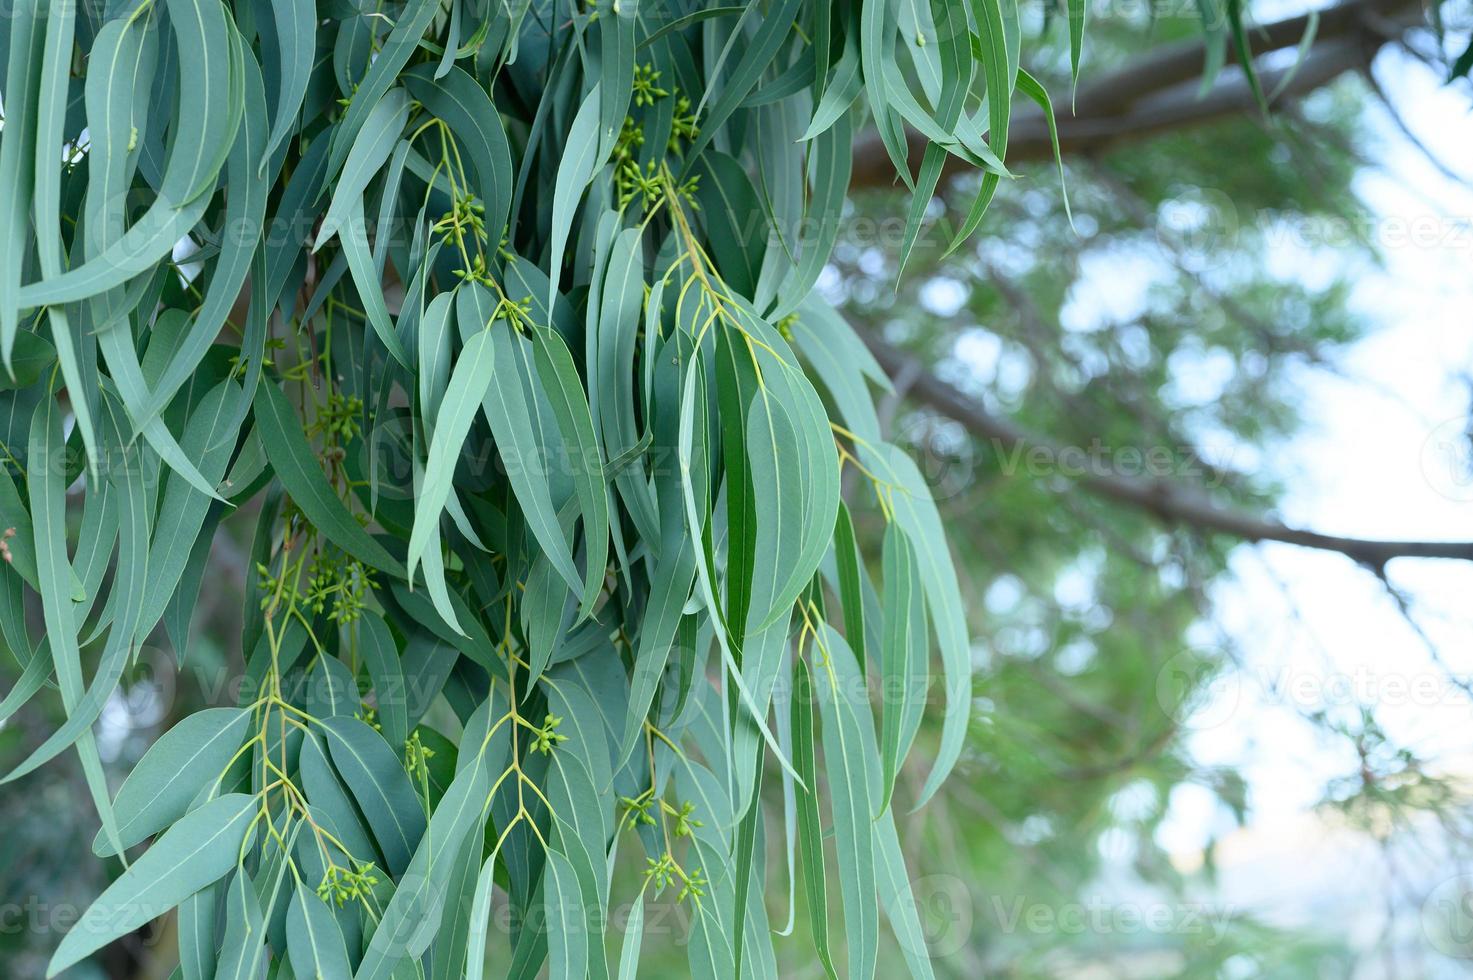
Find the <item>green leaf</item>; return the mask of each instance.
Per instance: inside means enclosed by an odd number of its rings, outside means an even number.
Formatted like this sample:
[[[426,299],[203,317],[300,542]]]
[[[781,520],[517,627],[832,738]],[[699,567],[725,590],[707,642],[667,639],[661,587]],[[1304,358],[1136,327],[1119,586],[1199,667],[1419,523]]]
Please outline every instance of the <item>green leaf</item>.
[[[829,130],[854,103],[863,89],[863,80],[860,73],[860,62],[859,47],[853,32],[846,35],[844,51],[835,67],[833,76],[824,89],[823,94],[814,110],[813,118],[800,140],[806,142]]]
[[[895,446],[881,443],[859,448],[861,461],[894,489],[889,496],[896,520],[915,549],[932,627],[941,654],[947,698],[941,738],[934,764],[915,806],[921,807],[937,790],[956,763],[965,740],[972,699],[972,679],[969,635],[960,591],[941,521],[928,489],[913,461]]]
[[[506,226],[511,204],[513,181],[511,150],[501,118],[485,89],[461,69],[453,67],[439,78],[429,77],[433,66],[426,64],[411,69],[401,77],[411,95],[450,127],[458,146],[475,173],[473,188],[485,206],[484,222],[492,237],[499,236]]]
[[[546,851],[546,872],[544,880],[544,907],[548,926],[549,974],[553,980],[579,980],[587,975],[588,950],[582,896],[575,871],[565,855],[554,849]]]
[[[752,317],[744,325],[763,345],[744,343],[759,369],[762,383],[747,412],[746,445],[756,506],[755,567],[777,570],[777,574],[754,579],[747,632],[760,632],[785,615],[814,574],[830,540],[839,501],[838,463],[826,411],[809,381],[797,367],[796,358],[777,333]]]
[[[287,911],[287,951],[293,971],[300,980],[351,980],[353,974],[341,929],[329,908],[298,878]]]
[[[514,330],[508,322],[488,331],[492,356],[492,376],[506,380],[488,388],[482,404],[504,465],[508,480],[535,539],[570,589],[581,591],[581,579],[574,565],[566,536],[556,516],[561,502],[554,499],[551,479],[561,458],[559,447],[550,444],[548,434],[553,420],[542,417],[542,404],[537,399],[538,385],[533,364],[532,342]],[[457,313],[462,334],[483,327],[490,317],[482,287],[462,291]]]
[[[928,685],[927,641],[928,631],[923,586],[912,545],[899,525],[891,522],[886,531],[883,556],[884,619],[881,655],[883,704],[882,757],[882,777],[879,810],[888,808],[896,776],[919,727]]]
[[[21,331],[14,338],[10,368],[14,377],[0,376],[0,392],[33,386],[57,360],[57,349],[41,335],[28,331]]]
[[[874,821],[875,852],[879,878],[878,884],[879,896],[901,951],[914,977],[920,980],[928,980],[934,976],[925,931],[920,920],[917,902],[912,890],[910,874],[906,867],[892,813],[887,809]]]
[[[1226,0],[1225,13],[1229,33],[1239,65],[1243,67],[1245,75],[1255,102],[1266,115],[1270,109],[1263,93],[1245,23],[1241,0]],[[1071,10],[1071,33],[1073,17]],[[1081,35],[1083,26],[1081,21]]]
[[[635,67],[635,28],[638,17],[637,0],[626,2],[610,3],[608,11],[598,22],[601,62],[600,82],[601,98],[601,158],[606,159],[613,149],[630,105]]]
[[[810,928],[819,960],[831,980],[837,980],[830,947],[827,896],[827,875],[824,865],[824,838],[819,807],[814,745],[813,684],[807,661],[798,657],[793,668],[793,690],[791,710],[794,767],[800,782],[808,788],[798,790],[797,811],[798,837],[802,863],[802,877],[807,900]]]
[[[196,223],[207,208],[210,195],[231,146],[242,116],[239,39],[219,0],[167,0],[181,75],[192,83],[179,86],[180,97],[174,135],[158,196],[145,213],[119,235],[121,221],[94,237],[99,248],[71,270],[21,288],[21,303],[27,306],[52,305],[94,297],[152,269]],[[121,218],[122,198],[107,182],[119,176],[116,170],[136,139],[135,126],[122,124],[133,116],[128,98],[140,67],[144,30],[132,28],[136,18],[109,23],[118,27],[108,44],[95,45],[105,56],[102,72],[88,74],[89,161],[98,177],[89,176],[88,204],[116,208]],[[105,125],[93,110],[104,106],[116,117]]]
[[[93,902],[63,939],[48,966],[48,978],[69,967],[107,943],[142,926],[234,869],[255,823],[260,804],[256,797],[232,793],[216,798],[181,818]]]
[[[119,394],[135,429],[139,430],[149,445],[171,469],[207,498],[214,500],[222,500],[215,491],[215,484],[202,474],[165,424],[157,417],[147,419],[149,392],[126,323],[115,323],[102,329],[97,336]]]
[[[694,441],[696,392],[701,385],[695,371],[701,362],[699,358],[692,358],[683,383],[677,458],[680,467],[682,492],[688,530],[692,539],[702,539],[705,522],[697,506],[692,475]],[[744,680],[741,669],[736,663],[725,626],[719,625],[715,632],[721,652],[726,673],[737,690],[738,701],[750,720],[758,729],[769,749],[786,771],[793,776],[791,765],[781,750],[767,725],[765,707],[759,704]],[[713,621],[719,624],[722,618],[714,587],[714,572],[709,564],[709,556],[702,558],[698,556],[696,577],[706,609]]]
[[[649,34],[639,42],[638,49],[645,49],[670,34],[682,31],[691,26],[705,20],[729,17],[739,17],[746,13],[749,8],[745,5],[725,5],[701,8],[671,19]]]
[[[821,624],[816,642],[819,664],[815,669],[821,714],[825,767],[834,822],[834,833],[850,977],[874,977],[878,943],[878,913],[876,905],[876,871],[872,830],[873,813],[869,769],[861,726],[870,724],[868,702],[856,662],[844,639],[827,624]]]
[[[403,869],[400,881],[371,938],[354,980],[386,980],[405,957],[417,957],[430,945],[444,911],[445,883],[451,865],[461,853],[460,844],[477,821],[492,783],[482,749],[467,746],[466,751],[476,752],[477,760],[460,769],[435,811],[407,866]]]
[[[260,974],[261,952],[267,939],[265,918],[257,888],[242,867],[230,882],[225,909],[226,926],[222,940],[216,980],[258,980]]]
[[[397,876],[404,873],[425,831],[426,821],[421,802],[399,758],[378,733],[356,718],[334,717],[321,720],[321,725],[332,760],[362,811],[370,829],[383,852],[389,871]]]
[[[625,229],[611,242],[595,335],[589,338],[591,383],[599,395],[597,422],[604,447],[620,453],[639,442],[635,396],[635,361],[644,295],[644,282],[639,229]],[[642,535],[650,539],[657,536],[654,504],[641,468],[631,467],[615,475],[615,486]]]
[[[865,644],[864,596],[861,581],[861,559],[850,514],[846,504],[840,503],[834,537],[834,547],[845,636],[860,663],[864,664],[866,659]]]
[[[554,306],[566,246],[576,206],[589,182],[601,166],[599,129],[601,113],[600,88],[596,83],[583,101],[572,122],[558,166],[551,212],[548,309]]]
[[[624,927],[625,936],[620,955],[619,968],[617,976],[618,980],[633,980],[637,975],[638,965],[644,930],[645,906],[643,895],[636,897],[632,905]]]
[[[376,863],[376,849],[363,826],[356,806],[331,766],[320,738],[314,734],[303,739],[299,764],[303,786],[314,810],[327,820],[329,829],[356,860]]]
[[[956,130],[971,83],[973,72],[971,41],[964,5],[948,0],[934,0],[930,5],[935,24],[941,85],[934,118],[941,129],[948,133]],[[947,153],[942,146],[932,143],[927,145],[908,217],[898,265],[903,270],[914,247],[921,223],[936,189]],[[989,87],[989,95],[994,101],[999,97],[1001,89]],[[1004,130],[994,133],[1005,140]]]
[[[178,115],[160,195],[178,207],[191,203],[211,189],[232,145],[243,107],[231,85],[240,83],[230,73],[232,39],[239,41],[233,24],[219,0],[167,0],[169,19],[175,35],[180,81]]]
[[[164,829],[184,815],[200,790],[221,775],[244,741],[252,713],[241,708],[206,708],[184,717],[151,745],[121,785],[114,804],[119,823],[119,836],[127,848]],[[115,853],[100,832],[93,844],[93,852],[103,857]]]
[[[418,334],[418,391],[420,411],[427,430],[433,431],[439,408],[448,383],[451,369],[452,314],[454,306],[454,292],[441,292],[431,300],[420,319]]]
[[[338,173],[369,116],[378,105],[414,53],[428,26],[440,9],[439,0],[409,0],[389,36],[375,54],[366,73],[354,92],[347,110],[333,135],[327,173]]]
[[[1071,81],[1076,92],[1080,69],[1084,35],[1086,26],[1087,4],[1086,0],[1069,0],[1067,5],[1069,30]]]
[[[366,309],[368,319],[379,339],[398,363],[407,369],[412,369],[412,363],[387,308],[378,269],[375,265],[367,243],[361,196],[353,198],[344,205],[346,214],[337,231],[341,247],[360,298]]]
[[[558,424],[583,520],[585,550],[585,571],[579,621],[589,618],[602,588],[608,558],[609,518],[605,471],[589,407],[571,355],[559,334],[547,328],[535,327],[532,331],[538,376]]]
[[[806,212],[801,239],[803,250],[800,262],[783,284],[773,316],[780,319],[800,306],[812,290],[832,254],[843,218],[844,197],[850,182],[853,130],[850,118],[846,115],[817,137],[811,149],[809,164],[812,193]]]
[[[491,329],[485,329],[470,336],[456,361],[438,411],[422,484],[415,503],[415,514],[408,555],[408,570],[411,580],[417,564],[431,542],[431,532],[437,528],[441,514],[450,495],[456,464],[477,412],[493,383],[494,348]],[[461,632],[453,613],[446,597],[440,613],[452,627]]]
[[[316,22],[315,9],[312,5],[286,0],[271,0],[275,44],[279,65],[279,85],[274,116],[269,137],[259,155],[258,174],[264,175],[269,159],[286,136],[299,125],[298,114],[306,94],[314,60]]]
[[[190,553],[211,506],[211,497],[199,492],[192,483],[175,474],[167,478],[148,555],[146,588],[132,638],[137,642],[143,642],[163,616],[170,598],[176,592],[187,565]],[[180,449],[196,464],[199,474],[209,486],[221,484],[234,449],[239,423],[233,416],[241,395],[239,387],[228,378],[210,390],[195,406],[186,426]]]
[[[363,223],[361,204],[364,192],[370,180],[386,163],[407,121],[411,105],[410,95],[403,88],[394,88],[373,106],[356,135],[334,189],[330,204],[315,237],[312,248],[316,252],[346,223],[351,221],[361,230]]]
[[[406,681],[400,660],[400,653],[388,628],[380,616],[367,611],[358,621],[359,648],[367,664],[374,688],[378,713],[385,737],[391,745],[401,745],[408,739],[409,729]]]
[[[195,893],[180,904],[178,914],[180,973],[183,980],[210,980],[216,975],[217,957],[216,927],[218,914],[217,903],[221,884],[216,882]]]
[[[45,628],[64,708],[69,717],[76,712],[83,695],[80,657],[71,605],[72,570],[67,555],[64,456],[60,406],[53,396],[43,395],[32,417],[27,459],[38,588],[41,598]],[[88,786],[105,831],[119,851],[118,830],[95,741],[89,726],[77,734],[75,742]]]
[[[759,824],[763,818],[760,806],[747,806],[737,828],[732,856],[735,882],[735,894],[734,907],[735,921],[732,931],[736,972],[741,974],[751,881],[754,872]],[[763,755],[759,744],[750,766],[751,778],[743,780],[753,788],[743,794],[748,801],[756,796],[760,788],[762,773]],[[741,759],[735,764],[735,774],[739,780],[747,770],[743,768],[747,760]],[[765,879],[765,868],[758,862],[754,873]]]
[[[62,271],[63,247],[59,226],[61,183],[56,148],[62,145],[74,41],[75,5],[65,4],[50,11],[47,22],[37,110],[33,200],[37,254],[43,276],[59,275]],[[85,393],[73,401],[72,408],[88,455],[89,471],[96,475],[98,438],[92,416],[93,405],[67,314],[54,308],[46,314],[55,347],[29,332],[16,335],[14,345],[2,341],[8,368],[20,386],[27,386],[39,379],[53,357],[58,358],[68,391]],[[13,283],[6,274],[0,297],[19,282],[19,265]],[[0,328],[0,337],[5,337],[8,325]],[[4,388],[7,378],[0,375],[0,388]],[[0,149],[0,171],[4,168],[3,153]],[[0,309],[9,304],[0,298]]]
[[[404,567],[368,534],[331,490],[307,442],[295,413],[283,392],[275,384],[261,384],[257,390],[254,401],[255,416],[263,445],[275,471],[295,503],[315,526],[339,547],[364,563],[395,578],[405,578]]]
[[[790,34],[801,6],[801,0],[776,0],[761,18],[758,28],[744,48],[742,56],[720,90],[720,95],[710,105],[701,122],[701,133],[687,153],[687,160],[697,158],[750,92]],[[732,36],[734,41],[740,29],[739,24]]]
[[[303,681],[305,688],[304,703],[309,713],[318,717],[354,717],[362,709],[356,680],[349,667],[336,657],[325,655],[315,659]]]
[[[1012,0],[970,0],[974,24],[982,42],[981,57],[987,97],[989,147],[999,161],[1005,159],[1010,121],[1010,103],[1017,70],[1010,70],[1006,22],[1002,4]],[[947,253],[955,251],[979,225],[999,184],[1000,177],[994,171],[983,174],[981,187],[971,208],[948,248]]]
[[[1051,100],[1046,89],[1041,83],[1025,70],[1019,69],[1016,85],[1018,90],[1035,102],[1044,114],[1049,132],[1054,158],[1057,165],[1060,182],[1062,199],[1069,222],[1073,226],[1072,210],[1069,203],[1067,188],[1056,120]],[[1083,0],[1072,0],[1081,4]]]
[[[470,924],[467,940],[466,980],[483,980],[485,966],[487,933],[491,912],[491,906],[496,864],[500,849],[493,849],[482,865],[477,877],[471,909]]]
[[[40,28],[41,5],[38,0],[22,0],[8,11],[9,42],[4,91],[6,124],[4,140],[0,140],[0,350],[7,373],[13,374],[13,356],[22,305],[20,288],[28,237],[27,213],[31,205],[34,154],[30,152],[35,139],[36,105],[44,96],[40,89],[43,49],[46,35]]]
[[[239,297],[260,241],[270,186],[254,161],[263,151],[265,136],[265,90],[255,58],[247,52],[243,60],[245,108],[235,144],[227,161],[226,181],[227,200],[220,256],[215,263],[203,303],[191,323],[186,336],[153,386],[151,397],[140,413],[140,420],[150,420],[163,409],[198,369],[217,339]]]

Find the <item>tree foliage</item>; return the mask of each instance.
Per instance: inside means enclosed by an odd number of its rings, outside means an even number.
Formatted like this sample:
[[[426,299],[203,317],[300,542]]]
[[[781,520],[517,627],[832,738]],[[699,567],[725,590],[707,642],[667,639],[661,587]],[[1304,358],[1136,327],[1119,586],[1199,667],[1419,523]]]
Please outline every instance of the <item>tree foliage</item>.
[[[182,976],[481,976],[494,893],[510,906],[511,975],[621,976],[637,967],[642,931],[631,922],[614,965],[605,946],[611,907],[633,901],[635,923],[659,896],[688,910],[692,974],[774,973],[766,885],[783,880],[792,908],[800,879],[813,942],[828,973],[874,974],[882,908],[914,973],[930,972],[891,809],[895,775],[915,739],[934,669],[946,694],[939,746],[918,801],[932,797],[961,753],[972,689],[968,630],[942,524],[915,464],[882,437],[871,395],[889,383],[843,319],[812,291],[837,237],[855,128],[868,116],[911,192],[902,265],[949,156],[984,172],[957,242],[974,231],[1003,177],[1010,104],[1019,92],[1051,112],[1045,92],[1023,69],[1013,2],[841,5],[785,0],[737,5],[407,0],[401,4],[131,0],[84,6],[23,0],[3,24],[5,128],[0,153],[0,345],[4,368],[0,525],[7,529],[0,631],[23,670],[0,718],[54,684],[67,718],[7,779],[76,749],[102,824],[92,849],[127,866],[59,943],[51,973],[176,908]],[[248,507],[256,513],[238,702],[189,715],[149,750],[114,796],[105,782],[92,727],[139,647],[162,628],[183,663],[205,563],[222,518]],[[870,575],[839,489],[848,474],[884,514],[882,575]],[[906,159],[905,126],[931,140],[915,176]],[[437,710],[454,718],[458,741],[424,723]],[[1075,70],[1084,4],[1069,3]],[[780,818],[781,842],[769,846],[764,810]]]

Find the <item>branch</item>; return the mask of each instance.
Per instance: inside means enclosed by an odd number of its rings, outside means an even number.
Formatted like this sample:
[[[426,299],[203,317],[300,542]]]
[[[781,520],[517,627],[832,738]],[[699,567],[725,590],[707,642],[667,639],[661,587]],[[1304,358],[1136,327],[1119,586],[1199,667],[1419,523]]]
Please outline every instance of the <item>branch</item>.
[[[1343,554],[1381,574],[1390,559],[1405,557],[1473,560],[1473,542],[1388,541],[1339,536],[1293,527],[1273,520],[1215,504],[1200,491],[1168,481],[1106,473],[1086,472],[1078,478],[1083,487],[1096,495],[1143,511],[1168,524],[1186,524],[1207,532],[1227,534],[1249,542],[1271,541]],[[1062,447],[982,408],[975,400],[922,367],[917,359],[864,330],[857,331],[889,376],[909,376],[908,397],[963,425],[974,437],[993,440],[1012,450],[1042,447],[1057,455]]]
[[[1242,70],[1225,69],[1211,90],[1199,92],[1199,81],[1206,56],[1205,42],[1198,40],[1163,46],[1104,76],[1079,91],[1072,116],[1060,104],[1057,119],[1061,151],[1066,154],[1095,153],[1161,132],[1179,130],[1228,117],[1255,113],[1259,109]],[[1287,104],[1368,63],[1380,46],[1393,39],[1389,26],[1407,29],[1419,21],[1419,7],[1411,0],[1347,0],[1321,11],[1314,41],[1298,70],[1288,66],[1259,71],[1265,93],[1289,79],[1269,105]],[[1050,160],[1054,151],[1043,112],[1031,108],[1013,115],[1005,161],[1010,164]],[[888,187],[897,182],[892,165],[877,134],[869,133],[855,143],[851,188]],[[1310,17],[1303,15],[1268,24],[1249,31],[1256,61],[1265,55],[1296,47],[1304,35]],[[906,133],[913,170],[917,169],[928,141],[913,130]],[[943,173],[943,180],[972,169],[952,155]],[[1229,64],[1237,61],[1229,45]]]

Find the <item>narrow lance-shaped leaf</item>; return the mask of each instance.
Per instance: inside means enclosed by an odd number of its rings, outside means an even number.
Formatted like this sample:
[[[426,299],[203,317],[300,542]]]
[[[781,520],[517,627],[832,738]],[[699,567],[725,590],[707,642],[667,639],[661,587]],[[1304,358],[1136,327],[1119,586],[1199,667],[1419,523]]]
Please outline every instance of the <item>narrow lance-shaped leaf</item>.
[[[322,720],[321,724],[332,759],[356,800],[384,854],[390,873],[403,874],[425,830],[426,822],[422,804],[397,756],[378,733],[356,718],[336,717]]]
[[[409,544],[408,569],[411,580],[416,566],[430,541],[430,533],[437,526],[450,492],[456,464],[472,423],[492,384],[494,359],[491,329],[511,329],[508,324],[496,328],[483,329],[469,338],[455,364],[438,411],[434,434],[431,440],[423,484],[416,501],[414,525]],[[446,621],[460,630],[451,612]]]
[[[353,974],[341,929],[327,906],[298,879],[291,896],[287,916],[287,950],[293,970],[298,977],[314,980],[350,980]]]
[[[66,546],[64,440],[61,434],[61,409],[55,397],[44,394],[32,418],[27,460],[38,584],[46,631],[64,709],[69,716],[75,712],[83,694],[80,656],[71,606],[72,573]],[[79,733],[75,742],[89,789],[106,832],[118,849],[118,831],[96,743],[89,727]]]
[[[281,71],[277,100],[270,133],[257,164],[258,174],[264,175],[270,156],[298,123],[298,113],[307,90],[314,59],[316,20],[313,6],[288,0],[271,0],[276,45]]]
[[[876,900],[876,870],[871,823],[873,819],[869,764],[859,726],[871,724],[862,676],[857,672],[853,655],[841,636],[826,624],[819,624],[814,652],[819,662],[814,669],[821,712],[825,767],[834,821],[834,829],[850,976],[866,978],[875,975],[878,944],[878,916]]]
[[[813,682],[807,660],[799,657],[793,665],[793,690],[791,710],[794,766],[800,780],[807,788],[798,790],[797,815],[802,874],[809,916],[809,923],[818,958],[830,980],[837,980],[830,947],[827,896],[827,876],[824,859],[824,837],[819,806],[815,746],[816,741],[813,705]]]
[[[928,680],[928,628],[922,583],[913,548],[904,531],[893,522],[887,528],[884,543],[884,618],[881,656],[882,660],[882,779],[879,810],[888,808],[896,776],[920,724]]]
[[[548,309],[554,305],[565,250],[573,219],[574,209],[585,187],[601,165],[599,127],[601,107],[599,86],[595,84],[584,100],[572,122],[563,156],[559,162],[551,213],[551,243],[550,247]]]
[[[221,877],[235,867],[260,810],[256,797],[233,793],[216,798],[183,817],[95,900],[64,938],[48,965],[48,976],[54,976],[117,937],[122,936],[171,909],[193,893]]]
[[[532,332],[538,375],[557,420],[583,520],[585,550],[585,574],[580,606],[580,621],[590,616],[603,584],[608,557],[609,527],[608,499],[605,489],[605,470],[587,401],[582,389],[572,357],[561,337],[550,329],[535,326]]]
[[[971,708],[972,682],[968,629],[960,590],[939,514],[925,482],[913,461],[896,447],[885,443],[861,448],[860,455],[866,466],[895,488],[889,495],[895,520],[905,532],[915,550],[924,589],[929,618],[942,661],[947,700],[937,757],[917,802],[917,808],[930,799],[953,768],[963,748]]]
[[[261,384],[254,399],[255,415],[263,443],[276,473],[292,498],[316,527],[322,530],[336,545],[372,567],[398,578],[405,577],[404,567],[367,533],[348,511],[341,499],[332,493],[298,423],[284,393],[274,384]]]
[[[9,46],[4,91],[6,126],[0,145],[0,350],[6,372],[13,377],[12,358],[22,302],[19,295],[28,232],[26,213],[30,208],[34,156],[31,150],[36,122],[36,104],[43,95],[39,90],[41,59],[47,27],[42,25],[40,0],[21,0],[9,10]]]
[[[252,714],[239,708],[208,708],[189,715],[165,732],[145,753],[119,789],[115,802],[123,846],[132,846],[181,818],[201,788],[217,778],[242,744]],[[100,833],[93,845],[94,852],[103,856],[113,853]]]
[[[400,879],[399,884],[371,938],[354,980],[385,980],[405,957],[416,957],[428,947],[443,913],[444,884],[450,865],[461,853],[460,844],[481,812],[492,781],[484,752],[481,746],[465,746],[465,751],[476,753],[476,760],[460,770],[444,795]]]
[[[69,73],[74,41],[75,5],[62,3],[51,10],[46,22],[44,57],[40,77],[36,127],[34,207],[37,253],[43,276],[56,276],[62,272],[63,247],[60,235],[60,185],[59,148],[63,141]],[[93,401],[84,381],[81,360],[65,310],[54,306],[46,312],[54,344],[52,353],[58,360],[69,392],[84,393],[72,401],[74,415],[88,454],[90,473],[97,474],[98,437],[92,416]],[[0,326],[0,343],[5,355],[5,365],[21,384],[29,385],[39,378],[39,371],[28,381],[22,380],[27,345],[34,356],[35,335],[20,334],[13,344],[5,339],[8,325]],[[14,282],[6,271],[0,293],[19,286],[20,263],[14,263]],[[0,148],[0,172],[5,168],[4,150]],[[8,302],[0,297],[0,317]],[[29,336],[34,338],[29,344],[17,343]]]
[[[127,447],[114,412],[109,410],[109,457],[114,465],[108,476],[118,503],[120,535],[111,593],[117,613],[90,685],[80,699],[69,705],[67,721],[0,781],[9,782],[25,775],[64,751],[89,731],[112,697],[124,669],[136,649],[135,638],[150,576],[148,547],[150,521],[141,472],[140,449]],[[104,811],[104,833],[122,835],[121,827],[114,827]]]

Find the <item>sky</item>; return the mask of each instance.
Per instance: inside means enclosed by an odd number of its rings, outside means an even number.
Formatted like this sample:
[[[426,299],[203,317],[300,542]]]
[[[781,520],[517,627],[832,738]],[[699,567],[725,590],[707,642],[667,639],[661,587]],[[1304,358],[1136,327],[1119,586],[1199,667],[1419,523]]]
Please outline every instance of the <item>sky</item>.
[[[1317,907],[1305,895],[1368,894],[1375,877],[1351,885],[1343,875],[1302,876],[1307,865],[1321,862],[1364,875],[1364,837],[1328,832],[1310,812],[1338,777],[1354,776],[1359,766],[1346,739],[1326,737],[1301,717],[1320,708],[1354,726],[1360,702],[1372,703],[1382,728],[1439,771],[1473,778],[1473,715],[1468,697],[1429,654],[1428,640],[1447,668],[1473,676],[1473,566],[1466,562],[1399,559],[1388,568],[1391,582],[1405,593],[1425,638],[1406,621],[1382,583],[1344,557],[1283,545],[1244,546],[1231,555],[1231,574],[1214,590],[1216,620],[1242,661],[1217,680],[1211,696],[1188,721],[1190,750],[1200,765],[1232,765],[1249,781],[1251,816],[1247,830],[1234,832],[1232,818],[1207,790],[1184,785],[1175,792],[1158,840],[1188,868],[1205,845],[1226,835],[1236,838],[1219,852],[1239,899],[1277,908],[1288,925]],[[1338,371],[1303,369],[1303,431],[1255,461],[1287,488],[1279,512],[1286,523],[1331,533],[1374,538],[1473,540],[1473,464],[1465,431],[1473,386],[1473,186],[1454,182],[1404,137],[1386,111],[1372,107],[1367,153],[1379,166],[1358,176],[1354,187],[1373,212],[1385,267],[1360,269],[1351,304],[1373,328],[1336,360]],[[1441,162],[1467,168],[1470,121],[1467,89],[1447,88],[1428,69],[1400,52],[1386,50],[1373,69],[1408,126]],[[1335,249],[1289,233],[1272,240],[1269,266],[1308,283],[1321,283],[1344,262]],[[1368,934],[1356,916],[1340,920],[1345,934]],[[1424,887],[1436,887],[1438,871],[1428,867]],[[1234,861],[1247,874],[1232,878]]]
[[[1452,183],[1400,134],[1384,112],[1372,109],[1372,131],[1382,138],[1374,155],[1384,168],[1357,177],[1356,189],[1376,215],[1386,268],[1363,270],[1351,304],[1374,328],[1339,358],[1339,375],[1305,367],[1302,433],[1261,461],[1288,488],[1279,511],[1288,524],[1361,537],[1473,541],[1473,473],[1462,432],[1473,388],[1473,189]],[[1295,707],[1346,706],[1355,695],[1381,702],[1378,718],[1397,739],[1427,752],[1442,751],[1451,770],[1473,772],[1473,722],[1466,695],[1448,681],[1379,581],[1346,558],[1285,545],[1241,547],[1232,557],[1233,576],[1215,594],[1220,620],[1246,657],[1238,676],[1223,679],[1220,699],[1204,707],[1191,745],[1202,762],[1238,763],[1248,770],[1260,819],[1293,814],[1318,800],[1324,776],[1342,772],[1345,760],[1329,757],[1293,718]],[[1391,581],[1410,596],[1414,615],[1449,666],[1473,673],[1473,618],[1467,615],[1473,568],[1463,562],[1399,559],[1389,569]],[[1446,123],[1468,115],[1467,94],[1441,86],[1425,68],[1389,51],[1377,60],[1376,71],[1409,125],[1441,160],[1461,161],[1459,139],[1469,131]],[[1339,256],[1290,235],[1275,245],[1269,265],[1315,282]],[[1177,846],[1190,846],[1198,819],[1183,813],[1180,821],[1162,831]],[[1424,235],[1400,235],[1403,228],[1425,229]]]

